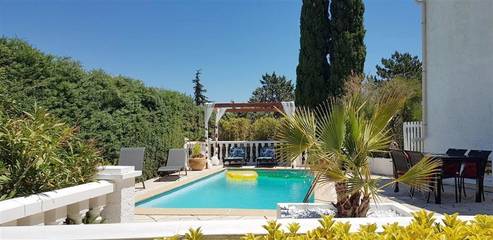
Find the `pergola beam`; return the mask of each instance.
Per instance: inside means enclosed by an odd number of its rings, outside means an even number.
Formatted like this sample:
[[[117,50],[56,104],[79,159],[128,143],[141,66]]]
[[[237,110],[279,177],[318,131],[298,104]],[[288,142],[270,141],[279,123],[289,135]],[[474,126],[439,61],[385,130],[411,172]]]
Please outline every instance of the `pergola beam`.
[[[275,107],[279,109],[282,109],[282,104],[279,102],[268,102],[248,103],[237,103],[231,102],[233,103],[216,103],[214,104],[214,108],[260,108],[271,107]]]

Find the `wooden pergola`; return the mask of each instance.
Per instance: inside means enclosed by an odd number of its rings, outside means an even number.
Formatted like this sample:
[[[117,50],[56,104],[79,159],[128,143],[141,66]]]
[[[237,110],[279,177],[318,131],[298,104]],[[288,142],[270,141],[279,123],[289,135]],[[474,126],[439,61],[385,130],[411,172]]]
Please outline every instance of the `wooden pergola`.
[[[205,125],[206,151],[206,157],[210,160],[209,150],[210,148],[209,133],[208,135],[209,129],[208,123],[213,111],[217,112],[216,113],[215,126],[215,144],[217,144],[218,138],[218,126],[219,122],[223,115],[227,112],[237,113],[258,112],[284,112],[288,116],[294,115],[295,109],[295,105],[293,101],[289,102],[268,102],[246,103],[237,103],[233,102],[227,103],[206,103],[204,106],[205,109],[204,114]],[[216,156],[217,152],[213,155]]]
[[[238,103],[232,102],[230,103],[215,103],[214,105],[214,109],[227,108],[226,112],[240,113],[241,112],[282,112],[283,110],[283,106],[281,102],[269,102],[247,103]]]

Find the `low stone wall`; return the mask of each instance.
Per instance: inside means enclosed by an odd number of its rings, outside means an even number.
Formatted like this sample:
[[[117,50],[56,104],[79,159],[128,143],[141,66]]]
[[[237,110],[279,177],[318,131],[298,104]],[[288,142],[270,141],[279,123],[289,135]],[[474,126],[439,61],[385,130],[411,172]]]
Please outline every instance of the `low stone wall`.
[[[393,168],[392,159],[390,158],[374,157],[369,159],[371,172],[372,174],[386,176],[393,176]]]
[[[141,172],[134,170],[134,167],[126,166],[105,166],[99,168],[99,172],[97,176],[98,181],[53,191],[0,201],[0,226],[18,226],[41,225],[58,225],[66,223],[67,219],[74,224],[81,224],[87,216],[93,222],[121,223],[133,221],[134,215],[134,187],[135,177],[140,176]]]
[[[262,226],[266,224],[266,220],[209,220],[207,221],[185,221],[165,222],[118,224],[71,225],[63,226],[40,226],[0,228],[0,236],[6,239],[16,240],[17,239],[40,239],[53,238],[70,240],[71,239],[152,239],[167,236],[182,235],[188,232],[188,228],[196,228],[200,227],[207,239],[226,239],[229,237],[235,237],[231,239],[238,239],[248,233],[253,233],[258,235],[267,233]],[[357,231],[361,225],[372,224],[377,224],[377,231],[383,231],[382,226],[391,223],[397,223],[403,226],[408,225],[411,221],[413,217],[394,217],[390,218],[343,218],[335,219],[336,222],[351,223],[350,231]],[[282,224],[282,228],[287,231],[286,226],[290,223],[296,222],[300,224],[300,228],[299,233],[302,234],[319,226],[319,219],[282,219],[277,221]],[[461,216],[460,219],[465,221],[473,219],[473,217],[465,216]],[[437,222],[441,222],[441,217],[437,216]]]

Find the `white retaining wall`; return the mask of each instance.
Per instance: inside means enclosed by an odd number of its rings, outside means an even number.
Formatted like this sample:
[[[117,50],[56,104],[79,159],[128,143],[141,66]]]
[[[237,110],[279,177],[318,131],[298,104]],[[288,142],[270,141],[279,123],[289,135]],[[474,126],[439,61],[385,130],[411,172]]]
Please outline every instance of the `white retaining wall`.
[[[202,232],[208,236],[215,236],[222,239],[221,236],[242,236],[248,233],[253,233],[257,235],[266,233],[262,226],[266,224],[266,220],[210,220],[206,221],[184,221],[122,224],[105,224],[83,225],[49,226],[12,227],[0,228],[0,238],[15,240],[18,239],[45,239],[49,238],[64,239],[86,239],[90,240],[95,239],[152,239],[167,236],[173,236],[177,234],[183,235],[187,232],[189,228],[196,228],[201,227]],[[404,226],[411,222],[412,217],[395,217],[389,218],[384,217],[382,218],[340,218],[335,220],[339,222],[348,222],[352,225],[350,231],[357,231],[360,225],[373,224],[377,225],[377,231],[383,231],[382,226],[391,223],[397,223]],[[282,219],[278,221],[286,231],[287,224],[292,222],[296,222],[300,224],[300,228],[299,233],[304,233],[319,226],[319,219]],[[474,217],[465,216],[461,216],[460,219],[465,220],[470,220]],[[437,221],[441,221],[441,217],[437,216]]]
[[[80,224],[87,213],[98,222],[102,221],[110,223],[132,222],[134,215],[134,178],[141,175],[141,171],[134,171],[134,167],[124,166],[107,166],[100,167],[97,177],[99,181],[32,195],[25,197],[21,197],[0,201],[0,226],[54,225],[63,224],[68,217],[74,224]]]

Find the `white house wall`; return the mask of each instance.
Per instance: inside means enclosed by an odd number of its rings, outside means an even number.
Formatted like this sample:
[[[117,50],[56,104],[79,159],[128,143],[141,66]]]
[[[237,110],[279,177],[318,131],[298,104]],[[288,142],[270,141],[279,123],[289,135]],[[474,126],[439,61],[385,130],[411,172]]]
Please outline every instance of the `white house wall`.
[[[426,13],[424,37],[425,51],[424,55],[425,64],[426,112],[424,120],[427,126],[425,130],[425,152],[443,152],[450,148],[484,149],[493,150],[493,0],[425,0]]]

